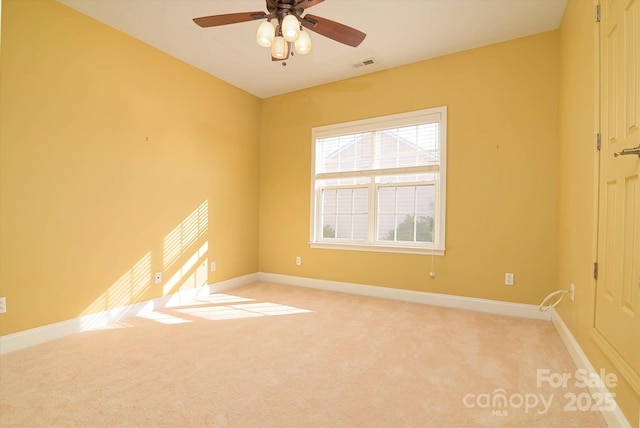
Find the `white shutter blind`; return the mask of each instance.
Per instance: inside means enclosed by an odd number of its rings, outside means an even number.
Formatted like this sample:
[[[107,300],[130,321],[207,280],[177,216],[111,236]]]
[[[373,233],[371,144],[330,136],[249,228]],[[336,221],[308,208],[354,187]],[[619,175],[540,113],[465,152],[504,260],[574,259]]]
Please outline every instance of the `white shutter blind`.
[[[412,171],[418,169],[422,170],[437,171],[440,160],[440,121],[440,114],[425,115],[386,121],[374,129],[363,130],[367,125],[331,128],[331,132],[321,130],[316,132],[315,149],[315,174],[320,178],[354,176],[353,172],[360,172],[364,175],[389,175]]]

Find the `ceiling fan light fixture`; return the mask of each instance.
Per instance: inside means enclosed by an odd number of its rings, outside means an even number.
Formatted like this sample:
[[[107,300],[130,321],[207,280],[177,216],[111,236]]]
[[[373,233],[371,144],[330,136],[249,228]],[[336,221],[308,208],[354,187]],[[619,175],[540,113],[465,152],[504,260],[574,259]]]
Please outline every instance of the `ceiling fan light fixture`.
[[[298,20],[295,15],[290,14],[285,17],[282,22],[282,31],[284,39],[289,42],[293,42],[298,39],[300,32],[300,24]]]
[[[311,52],[311,39],[308,33],[304,31],[300,31],[299,37],[294,43],[295,50],[298,55],[305,55]]]
[[[275,35],[275,28],[270,21],[266,21],[259,25],[256,36],[257,43],[261,46],[266,47],[271,47],[273,43]]]
[[[288,44],[284,37],[280,36],[275,36],[273,44],[271,47],[271,52],[273,57],[277,59],[283,59],[287,58],[288,52]]]
[[[307,9],[323,2],[325,0],[265,0],[267,12],[262,11],[229,13],[193,18],[193,22],[200,27],[205,28],[214,27],[259,20],[265,20],[257,28],[256,41],[260,46],[269,48],[271,51],[272,61],[277,61],[284,65],[289,56],[294,54],[305,55],[311,52],[312,48],[311,39],[308,32],[304,31],[302,27],[306,29],[348,46],[357,47],[366,37],[365,33],[335,21],[306,13]]]

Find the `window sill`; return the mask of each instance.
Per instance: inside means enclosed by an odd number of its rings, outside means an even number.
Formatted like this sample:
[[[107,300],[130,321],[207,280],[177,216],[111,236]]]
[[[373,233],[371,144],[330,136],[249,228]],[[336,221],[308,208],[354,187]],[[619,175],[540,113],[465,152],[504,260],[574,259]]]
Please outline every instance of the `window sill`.
[[[353,244],[331,243],[308,242],[311,248],[321,249],[340,250],[354,251],[377,252],[426,255],[431,255],[442,256],[446,253],[444,249],[424,248],[413,247],[389,246],[369,244]]]

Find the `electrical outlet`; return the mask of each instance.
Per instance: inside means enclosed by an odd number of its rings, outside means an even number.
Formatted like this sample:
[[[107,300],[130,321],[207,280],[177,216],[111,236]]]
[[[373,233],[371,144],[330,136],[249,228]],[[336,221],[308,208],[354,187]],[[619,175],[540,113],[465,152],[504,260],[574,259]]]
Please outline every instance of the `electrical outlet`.
[[[302,262],[301,259],[301,257],[299,256],[297,257],[296,258],[296,265],[300,266]]]
[[[571,301],[574,301],[575,293],[575,286],[572,282],[570,285],[569,296]]]
[[[6,303],[6,297],[0,297],[0,313],[4,313],[7,312]]]
[[[216,271],[217,265],[216,267],[216,262],[214,261],[213,260],[210,264],[210,268],[211,272],[212,272]]]
[[[156,272],[155,275],[154,280],[155,284],[161,284],[162,282],[162,272]]]
[[[513,286],[514,284],[514,274],[512,273],[505,273],[505,285]]]

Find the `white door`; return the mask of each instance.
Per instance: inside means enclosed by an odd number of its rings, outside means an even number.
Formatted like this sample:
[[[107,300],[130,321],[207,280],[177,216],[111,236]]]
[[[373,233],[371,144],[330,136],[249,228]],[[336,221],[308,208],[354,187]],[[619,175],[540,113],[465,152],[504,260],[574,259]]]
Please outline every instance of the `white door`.
[[[601,131],[602,141],[600,156],[598,248],[598,275],[596,289],[595,325],[594,337],[596,341],[640,395],[640,155],[634,154],[637,147],[640,151],[640,87],[639,83],[640,65],[640,0],[602,0],[601,5],[600,44]]]

